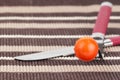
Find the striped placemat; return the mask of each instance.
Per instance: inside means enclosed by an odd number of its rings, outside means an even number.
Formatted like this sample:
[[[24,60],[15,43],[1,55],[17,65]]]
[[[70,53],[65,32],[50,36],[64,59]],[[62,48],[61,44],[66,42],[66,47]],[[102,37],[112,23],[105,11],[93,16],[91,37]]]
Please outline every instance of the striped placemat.
[[[105,54],[105,60],[103,61],[94,61],[87,63],[83,62],[79,60],[73,56],[64,57],[60,57],[47,60],[39,61],[32,61],[26,62],[14,60],[13,57],[20,55],[27,54],[44,51],[52,50],[66,47],[73,46],[76,40],[79,38],[87,35],[87,36],[91,35],[94,24],[100,7],[100,3],[105,0],[49,0],[0,0],[0,80],[120,80],[120,46],[110,47],[104,48],[104,51],[108,53]],[[105,37],[108,38],[120,35],[120,1],[116,0],[108,0],[110,1],[114,4],[111,17],[110,18],[110,22],[108,27],[107,34]]]

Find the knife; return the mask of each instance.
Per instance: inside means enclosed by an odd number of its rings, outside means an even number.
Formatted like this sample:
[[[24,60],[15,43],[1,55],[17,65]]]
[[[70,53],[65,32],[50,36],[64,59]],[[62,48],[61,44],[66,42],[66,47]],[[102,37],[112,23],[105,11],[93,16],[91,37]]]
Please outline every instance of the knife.
[[[101,51],[99,55],[100,58],[103,58],[101,54],[102,53],[103,53],[104,36],[106,32],[107,26],[108,24],[111,11],[111,6],[113,5],[109,2],[104,2],[101,4],[101,8],[99,12],[98,17],[96,21],[95,28],[94,26],[93,32],[91,37],[93,37],[97,42],[99,44],[100,50]],[[40,60],[47,59],[60,56],[64,56],[73,55],[75,54],[74,50],[74,46],[69,47],[63,48],[61,49],[48,51],[42,52],[31,54],[19,56],[13,57],[17,60],[22,60],[26,61],[33,60]]]

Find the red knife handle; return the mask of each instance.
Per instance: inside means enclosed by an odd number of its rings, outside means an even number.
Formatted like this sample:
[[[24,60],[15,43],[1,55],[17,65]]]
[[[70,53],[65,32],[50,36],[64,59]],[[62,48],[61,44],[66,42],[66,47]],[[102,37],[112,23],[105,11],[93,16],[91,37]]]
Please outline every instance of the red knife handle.
[[[116,37],[110,38],[111,42],[112,40],[113,46],[118,45],[120,45],[120,36]]]
[[[108,24],[111,12],[112,3],[108,2],[103,2],[101,5],[100,11],[99,11],[95,25],[93,31],[93,33],[101,33],[105,35],[106,33],[106,31]]]

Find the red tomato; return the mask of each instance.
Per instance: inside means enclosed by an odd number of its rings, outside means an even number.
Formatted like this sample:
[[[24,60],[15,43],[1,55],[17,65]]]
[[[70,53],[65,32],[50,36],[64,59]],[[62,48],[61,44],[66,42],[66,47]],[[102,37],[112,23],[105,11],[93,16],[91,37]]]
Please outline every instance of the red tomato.
[[[76,56],[81,60],[86,61],[84,62],[92,61],[96,56],[98,52],[98,48],[99,48],[97,43],[94,39],[89,37],[84,37],[86,38],[81,38],[76,41],[74,49],[75,53]]]

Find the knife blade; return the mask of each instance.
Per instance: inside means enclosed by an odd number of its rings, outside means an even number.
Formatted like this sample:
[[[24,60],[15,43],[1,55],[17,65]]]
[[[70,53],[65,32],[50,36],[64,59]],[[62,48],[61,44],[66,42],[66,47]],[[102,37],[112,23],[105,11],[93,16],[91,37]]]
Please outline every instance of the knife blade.
[[[48,51],[36,53],[35,54],[31,54],[20,56],[14,57],[14,59],[19,60],[28,61],[33,60],[31,61],[36,60],[40,60],[47,59],[60,56],[64,56],[73,55],[74,53],[74,46],[70,46],[72,47],[68,47],[55,50]]]

